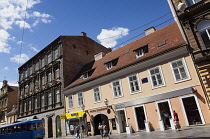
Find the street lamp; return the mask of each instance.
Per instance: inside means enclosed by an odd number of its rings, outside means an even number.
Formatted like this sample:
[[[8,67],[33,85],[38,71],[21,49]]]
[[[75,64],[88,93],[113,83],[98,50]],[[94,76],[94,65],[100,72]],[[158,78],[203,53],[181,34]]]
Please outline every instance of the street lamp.
[[[107,107],[108,105],[109,101],[106,99],[105,98],[104,102]]]

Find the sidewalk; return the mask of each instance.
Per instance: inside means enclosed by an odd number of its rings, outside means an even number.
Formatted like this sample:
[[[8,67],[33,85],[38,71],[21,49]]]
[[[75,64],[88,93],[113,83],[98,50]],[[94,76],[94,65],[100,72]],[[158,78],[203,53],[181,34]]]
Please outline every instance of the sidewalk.
[[[110,138],[113,139],[130,139],[128,138],[137,139],[193,139],[191,138],[196,139],[194,138],[201,139],[210,139],[210,125],[205,125],[207,126],[200,126],[190,127],[182,128],[181,131],[168,130],[164,131],[160,131],[144,132],[139,132],[131,134],[122,133],[120,134],[114,134],[110,135]],[[101,137],[99,136],[89,136],[84,139],[101,139]],[[62,138],[62,137],[60,138],[54,138],[57,139],[76,139],[76,137],[66,137]]]

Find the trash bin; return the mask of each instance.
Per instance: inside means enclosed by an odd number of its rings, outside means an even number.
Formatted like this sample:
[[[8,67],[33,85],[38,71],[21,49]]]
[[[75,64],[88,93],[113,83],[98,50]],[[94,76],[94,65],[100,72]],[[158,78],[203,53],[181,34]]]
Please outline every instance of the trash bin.
[[[126,132],[127,134],[131,134],[132,133],[131,126],[126,126]]]

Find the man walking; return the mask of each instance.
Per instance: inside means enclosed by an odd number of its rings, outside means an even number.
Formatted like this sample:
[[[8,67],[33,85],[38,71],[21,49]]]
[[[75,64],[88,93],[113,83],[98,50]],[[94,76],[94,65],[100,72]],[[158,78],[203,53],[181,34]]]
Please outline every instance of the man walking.
[[[181,127],[179,123],[179,120],[178,115],[175,111],[174,109],[173,113],[174,117],[174,124],[177,131],[180,131],[180,127]]]

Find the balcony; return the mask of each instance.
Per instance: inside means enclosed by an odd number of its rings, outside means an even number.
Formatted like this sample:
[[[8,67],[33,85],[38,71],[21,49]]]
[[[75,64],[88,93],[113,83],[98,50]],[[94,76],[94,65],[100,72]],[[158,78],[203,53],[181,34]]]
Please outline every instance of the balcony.
[[[207,50],[201,50],[194,52],[193,51],[194,60],[195,58],[195,63],[199,63],[204,62],[208,60],[210,60],[210,49],[205,49]]]

